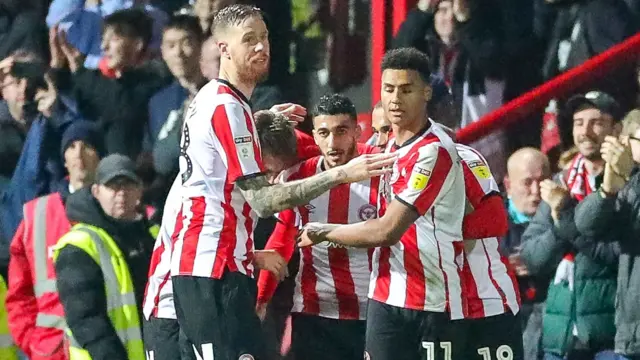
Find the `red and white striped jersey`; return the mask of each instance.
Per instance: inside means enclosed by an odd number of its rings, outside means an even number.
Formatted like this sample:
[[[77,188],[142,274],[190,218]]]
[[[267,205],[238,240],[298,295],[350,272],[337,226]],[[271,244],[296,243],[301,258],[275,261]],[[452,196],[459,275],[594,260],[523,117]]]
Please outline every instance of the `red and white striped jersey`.
[[[152,316],[157,318],[176,319],[176,315],[173,300],[173,295],[172,284],[170,276],[171,266],[171,255],[173,251],[173,247],[181,228],[177,226],[178,220],[182,216],[180,212],[181,206],[181,180],[178,176],[174,181],[167,197],[163,211],[162,223],[154,245],[143,303],[143,314],[147,320]]]
[[[463,246],[466,259],[462,273],[468,305],[468,317],[473,318],[482,318],[502,314],[510,310],[515,315],[519,310],[519,292],[516,277],[507,265],[508,261],[499,252],[499,238],[493,237],[475,240],[464,240]],[[493,176],[484,157],[473,148],[456,143],[456,148],[463,161],[463,166],[467,198],[474,208],[487,195],[494,193],[499,193],[498,185]]]
[[[370,255],[371,251],[367,249],[350,248],[325,242],[314,246],[300,249],[300,257],[299,270],[296,276],[292,312],[299,312],[328,318],[346,320],[366,319],[367,296],[371,271]],[[343,224],[362,222],[377,216],[377,205],[379,177],[355,183],[339,185],[303,206],[296,208],[299,227],[311,222]],[[290,180],[303,179],[324,171],[323,157],[317,157],[306,161],[286,171],[283,175],[284,179]]]
[[[212,80],[199,91],[187,110],[181,143],[180,170],[182,203],[181,216],[175,226],[180,228],[172,257],[171,276],[181,275],[220,278],[226,269],[252,276],[253,272],[253,232],[258,217],[235,184],[238,179],[254,176],[263,172],[260,144],[251,109],[245,96],[230,84],[222,80]]]
[[[389,202],[395,199],[415,209],[420,216],[402,236],[398,243],[390,247],[377,248],[374,253],[372,276],[369,298],[394,306],[417,310],[440,312],[449,311],[452,319],[464,318],[466,309],[460,277],[464,256],[461,251],[457,252],[454,243],[462,240],[462,225],[465,208],[465,195],[462,165],[452,140],[442,129],[430,121],[430,126],[401,146],[395,145],[395,139],[389,142],[386,152],[398,152],[399,156],[393,167],[393,172],[382,179],[379,210],[382,217]]]

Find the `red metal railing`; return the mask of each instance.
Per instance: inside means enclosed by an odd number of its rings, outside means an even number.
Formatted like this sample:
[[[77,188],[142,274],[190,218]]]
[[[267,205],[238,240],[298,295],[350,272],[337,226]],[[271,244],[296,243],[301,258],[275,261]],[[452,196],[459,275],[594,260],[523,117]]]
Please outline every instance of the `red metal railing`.
[[[590,59],[584,63],[560,75],[502,106],[494,111],[486,115],[476,122],[458,131],[457,140],[462,143],[469,143],[479,139],[497,130],[522,119],[537,111],[542,111],[549,101],[554,98],[563,98],[569,96],[579,88],[604,77],[610,74],[611,70],[637,61],[640,54],[640,33],[598,55]]]

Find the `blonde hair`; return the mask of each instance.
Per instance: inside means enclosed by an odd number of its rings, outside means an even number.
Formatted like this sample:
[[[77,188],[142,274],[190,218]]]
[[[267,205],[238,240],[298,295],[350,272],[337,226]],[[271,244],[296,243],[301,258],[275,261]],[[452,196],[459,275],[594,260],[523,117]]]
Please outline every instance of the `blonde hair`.
[[[621,134],[627,136],[632,136],[640,127],[640,109],[634,109],[627,114],[622,121],[623,127]]]

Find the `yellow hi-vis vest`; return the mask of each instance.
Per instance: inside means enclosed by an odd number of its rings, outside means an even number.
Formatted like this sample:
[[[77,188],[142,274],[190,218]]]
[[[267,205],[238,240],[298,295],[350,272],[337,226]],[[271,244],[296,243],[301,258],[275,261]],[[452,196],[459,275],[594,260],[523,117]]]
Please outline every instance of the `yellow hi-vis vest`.
[[[68,245],[72,245],[83,250],[94,259],[101,268],[105,282],[108,315],[114,327],[128,354],[128,360],[145,360],[145,355],[141,332],[141,325],[136,302],[132,278],[124,256],[113,239],[103,229],[85,224],[77,224],[65,235],[60,239],[54,248],[53,258],[55,262],[61,249]],[[80,346],[74,338],[71,330],[67,327],[65,334],[69,343],[69,360],[91,360],[90,354]],[[158,232],[158,226],[150,228],[150,232],[154,237]]]
[[[5,306],[5,302],[7,290],[7,286],[2,276],[0,276],[0,359],[7,360],[18,360],[17,350],[14,344],[11,336],[9,331],[8,324],[7,312]]]

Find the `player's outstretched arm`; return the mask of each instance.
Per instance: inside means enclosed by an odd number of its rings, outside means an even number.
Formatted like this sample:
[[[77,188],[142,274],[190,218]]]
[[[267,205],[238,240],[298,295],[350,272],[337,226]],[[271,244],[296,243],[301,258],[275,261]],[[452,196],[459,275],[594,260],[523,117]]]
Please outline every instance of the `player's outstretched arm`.
[[[419,214],[414,208],[396,199],[390,203],[383,217],[358,223],[345,225],[313,223],[308,223],[300,236],[300,240],[298,244],[301,247],[308,246],[325,241],[350,247],[367,248],[395,245],[399,241],[401,237],[418,218]]]
[[[346,164],[305,179],[281,184],[271,185],[265,176],[261,176],[237,180],[236,184],[253,210],[261,217],[268,217],[279,211],[297,206],[303,205],[334,187],[340,184],[361,181],[371,177],[379,176],[391,171],[387,168],[391,166],[397,156],[393,154],[366,154],[358,157]]]

